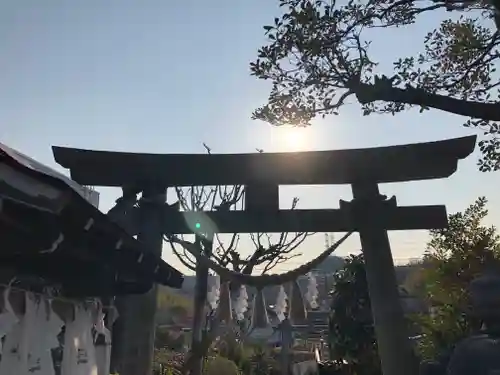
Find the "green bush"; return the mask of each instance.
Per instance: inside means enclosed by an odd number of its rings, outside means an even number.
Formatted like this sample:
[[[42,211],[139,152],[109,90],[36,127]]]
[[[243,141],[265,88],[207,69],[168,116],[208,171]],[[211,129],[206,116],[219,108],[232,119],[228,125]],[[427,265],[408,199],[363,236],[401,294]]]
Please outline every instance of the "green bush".
[[[273,359],[269,352],[263,347],[257,346],[254,350],[253,354],[251,358],[252,366],[252,375],[268,375],[274,372],[278,369],[278,365],[277,360]]]
[[[250,358],[252,350],[244,345],[241,341],[236,340],[235,336],[228,334],[221,338],[217,346],[218,355],[228,359],[234,362],[243,373],[250,375],[251,371],[252,364]]]
[[[237,365],[232,361],[228,359],[221,356],[218,356],[207,359],[204,371],[204,375],[239,375],[240,371]]]
[[[185,337],[183,333],[179,334],[172,334],[168,329],[158,328],[157,327],[155,335],[155,348],[160,349],[167,349],[175,351],[182,351],[185,343]]]
[[[361,374],[380,375],[381,371],[377,348],[365,270],[363,254],[346,258],[345,267],[334,274],[334,287],[329,324],[329,345],[331,362],[323,368],[324,372],[363,375]]]
[[[427,246],[427,252],[423,262],[424,266],[412,278],[413,284],[409,285],[415,294],[427,302],[432,309],[432,313],[413,317],[415,321],[420,327],[423,336],[418,345],[419,353],[425,360],[437,360],[442,357],[446,357],[452,350],[455,344],[475,331],[479,328],[479,322],[468,313],[470,309],[468,288],[471,281],[489,267],[500,263],[500,238],[495,227],[483,224],[488,212],[486,198],[479,198],[464,211],[449,215],[449,226],[444,229],[430,231],[430,240]]]
[[[154,357],[154,361],[153,366],[155,375],[180,375],[184,361],[184,354],[180,353],[173,352],[165,349],[155,350]]]

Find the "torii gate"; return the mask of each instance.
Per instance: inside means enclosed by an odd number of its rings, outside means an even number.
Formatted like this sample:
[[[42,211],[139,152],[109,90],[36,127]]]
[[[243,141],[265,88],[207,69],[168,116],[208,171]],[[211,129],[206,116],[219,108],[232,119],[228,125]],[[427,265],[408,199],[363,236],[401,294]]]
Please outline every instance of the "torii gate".
[[[476,136],[434,142],[363,149],[285,153],[223,154],[145,154],[98,151],[53,147],[55,160],[64,167],[70,169],[72,179],[83,185],[133,188],[151,202],[128,210],[129,229],[156,254],[161,254],[163,235],[203,232],[205,223],[215,226],[214,230],[219,233],[282,232],[359,232],[365,263],[380,357],[384,375],[416,374],[418,369],[409,340],[399,297],[387,230],[439,229],[447,226],[446,206],[398,206],[395,197],[389,199],[379,193],[378,184],[444,178],[451,176],[456,171],[458,162],[472,153],[475,147]],[[154,340],[154,315],[156,307],[156,295],[152,292],[147,295],[127,297],[126,308],[121,313],[121,324],[116,327],[120,337],[114,359],[120,363],[120,375],[150,375]],[[167,187],[200,185],[245,185],[245,209],[241,211],[177,212],[165,203]],[[296,184],[351,184],[353,201],[340,201],[340,209],[306,210],[279,210],[279,185],[291,185]]]

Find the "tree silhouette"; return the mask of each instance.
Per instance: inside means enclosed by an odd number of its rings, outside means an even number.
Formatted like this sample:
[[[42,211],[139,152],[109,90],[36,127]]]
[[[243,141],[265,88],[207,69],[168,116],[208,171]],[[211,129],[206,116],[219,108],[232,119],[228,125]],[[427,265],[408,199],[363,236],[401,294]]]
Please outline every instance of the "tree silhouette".
[[[381,373],[369,295],[363,256],[359,255],[347,258],[344,268],[337,272],[334,276],[334,287],[329,324],[329,335],[330,357],[336,364],[341,374],[354,374],[358,375],[369,374],[373,375]]]
[[[267,104],[255,111],[252,117],[277,125],[308,125],[313,117],[335,114],[353,97],[361,104],[363,114],[382,113],[394,114],[417,106],[421,111],[435,109],[466,117],[463,125],[481,130],[484,136],[479,145],[482,152],[479,170],[486,171],[500,169],[500,105],[498,93],[500,77],[495,71],[500,55],[498,47],[500,43],[499,22],[500,1],[438,0],[396,0],[350,0],[339,2],[332,0],[279,0],[283,15],[274,19],[274,24],[264,27],[269,42],[258,50],[258,59],[251,63],[252,75],[273,83]],[[427,25],[430,17],[441,19],[440,25],[425,36],[423,50],[417,56],[402,56],[393,62],[393,70],[385,73],[381,72],[370,48],[373,38],[391,30],[397,33],[399,28],[418,23]]]
[[[425,266],[417,270],[421,274],[417,279],[418,288],[413,289],[421,293],[420,298],[425,299],[430,307],[431,315],[421,315],[417,320],[425,334],[420,342],[420,351],[424,358],[431,359],[448,354],[454,344],[478,328],[475,319],[469,315],[469,285],[472,280],[494,265],[500,258],[500,238],[494,226],[485,226],[483,222],[488,213],[486,198],[480,197],[464,211],[449,215],[449,228],[431,231],[431,236],[424,262]]]

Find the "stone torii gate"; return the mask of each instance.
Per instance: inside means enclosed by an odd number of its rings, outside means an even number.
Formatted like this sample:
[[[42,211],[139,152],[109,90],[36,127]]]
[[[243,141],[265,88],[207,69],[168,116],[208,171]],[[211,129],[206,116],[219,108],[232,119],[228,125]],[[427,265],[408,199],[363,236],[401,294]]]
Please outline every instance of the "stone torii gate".
[[[415,181],[450,177],[456,170],[458,161],[470,155],[475,148],[476,136],[434,142],[364,149],[286,153],[231,154],[144,154],[98,151],[53,147],[55,160],[64,167],[70,169],[72,179],[83,185],[121,187],[142,193],[143,201],[139,207],[132,207],[127,211],[128,229],[157,254],[161,254],[163,234],[185,234],[205,231],[205,225],[211,225],[213,231],[220,233],[281,232],[359,232],[365,263],[381,363],[384,375],[416,374],[418,369],[408,337],[399,296],[387,230],[439,229],[447,226],[446,206],[398,206],[395,197],[389,199],[379,193],[378,183]],[[116,328],[117,338],[114,358],[119,364],[120,375],[150,375],[154,340],[154,315],[156,307],[156,292],[147,295],[128,297],[122,307],[120,323]],[[167,188],[177,186],[201,186],[206,185],[245,185],[245,209],[241,211],[177,212],[165,203]],[[340,209],[306,210],[279,210],[279,185],[291,185],[296,184],[351,184],[353,201],[340,201]],[[206,258],[203,260],[218,272],[226,273]]]

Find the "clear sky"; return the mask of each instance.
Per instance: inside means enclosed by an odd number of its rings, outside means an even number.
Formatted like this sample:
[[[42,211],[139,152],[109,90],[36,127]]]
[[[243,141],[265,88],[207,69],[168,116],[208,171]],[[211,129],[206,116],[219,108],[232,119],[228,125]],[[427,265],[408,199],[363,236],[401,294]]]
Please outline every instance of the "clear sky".
[[[252,152],[259,148],[270,151],[317,150],[376,146],[429,141],[473,134],[472,130],[461,127],[462,118],[434,111],[421,114],[415,111],[396,116],[380,116],[362,117],[356,103],[345,108],[339,116],[317,121],[313,127],[293,131],[273,128],[267,124],[250,120],[251,111],[266,100],[269,86],[249,75],[249,62],[255,58],[257,48],[265,41],[262,26],[271,22],[278,13],[277,0],[232,1],[228,0],[199,1],[131,0],[25,0],[0,2],[0,141],[54,167],[50,146],[57,145],[95,149],[166,153],[203,153],[202,142],[208,143],[215,153]],[[400,204],[447,204],[450,212],[461,210],[482,194],[490,199],[490,223],[498,223],[500,217],[499,174],[483,174],[477,171],[477,154],[460,164],[458,172],[448,180],[381,186],[384,193],[397,195]],[[373,56],[388,69],[394,56],[419,52],[423,35],[439,20],[437,15],[416,27],[374,33]],[[339,198],[350,199],[348,187],[289,187],[283,190],[283,206],[295,195],[300,196],[300,208],[337,207]],[[403,259],[420,256],[424,249],[426,232],[402,232],[391,234],[394,258]],[[293,266],[323,249],[323,235],[303,245],[308,255],[290,262],[285,268]],[[116,197],[116,190],[101,189],[102,210],[108,210]],[[344,255],[359,248],[354,239],[338,253]],[[164,257],[173,263],[178,264],[165,248]]]

